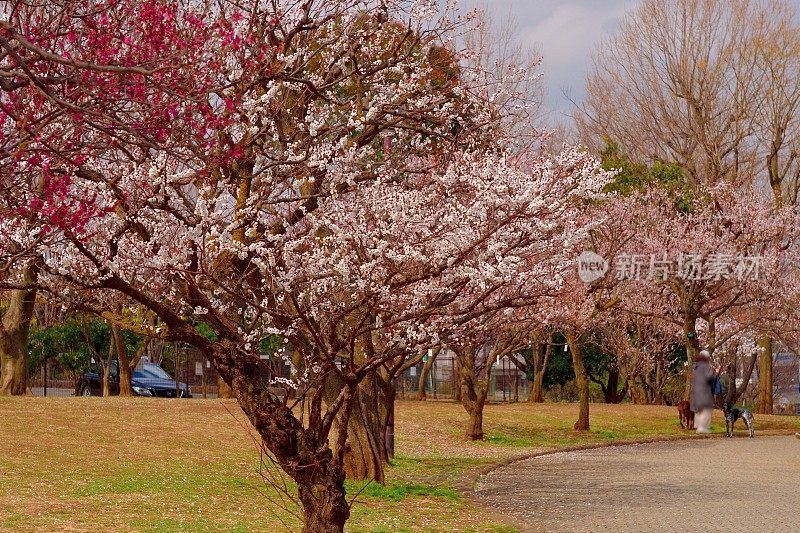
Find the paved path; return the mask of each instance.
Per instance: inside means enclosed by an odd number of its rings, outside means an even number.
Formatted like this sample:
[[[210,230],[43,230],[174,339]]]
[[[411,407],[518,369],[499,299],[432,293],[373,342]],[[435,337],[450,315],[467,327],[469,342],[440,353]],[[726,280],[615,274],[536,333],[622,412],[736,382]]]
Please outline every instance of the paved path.
[[[747,438],[738,431],[736,437],[623,446],[554,454],[518,462],[491,472],[479,482],[477,497],[524,532],[647,532],[651,531],[754,532],[800,532],[800,441],[793,437],[765,437]]]

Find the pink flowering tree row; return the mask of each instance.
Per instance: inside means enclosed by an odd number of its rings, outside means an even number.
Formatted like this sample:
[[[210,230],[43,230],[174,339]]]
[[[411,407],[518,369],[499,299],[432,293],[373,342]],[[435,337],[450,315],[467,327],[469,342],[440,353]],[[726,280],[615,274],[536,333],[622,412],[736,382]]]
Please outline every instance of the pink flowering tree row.
[[[578,218],[592,220],[584,250],[597,255],[579,258],[578,268],[566,275],[563,289],[546,296],[536,316],[540,326],[548,326],[564,333],[572,358],[580,407],[575,429],[589,429],[589,379],[583,360],[583,350],[592,343],[611,353],[635,402],[656,401],[674,364],[675,345],[684,344],[688,358],[685,394],[689,394],[692,362],[701,348],[708,348],[721,364],[731,383],[752,372],[755,356],[764,349],[755,349],[756,339],[766,334],[792,339],[796,337],[797,319],[794,304],[798,281],[795,251],[800,220],[791,208],[776,208],[766,195],[744,187],[718,186],[685,194],[654,183],[626,194],[611,194],[582,210]],[[730,402],[742,394],[744,385],[728,388]],[[597,271],[582,270],[581,261],[597,260]]]
[[[661,322],[660,329],[666,328],[661,338],[670,340],[673,328],[680,336],[691,362],[702,347],[717,352],[722,360],[728,343],[738,346],[748,337],[752,340],[767,332],[784,336],[796,330],[793,308],[786,297],[797,293],[797,280],[794,250],[798,229],[798,216],[791,209],[775,208],[766,196],[748,188],[719,185],[698,194],[687,204],[676,206],[675,198],[662,190],[654,189],[620,198],[608,205],[610,216],[627,221],[627,229],[616,233],[616,240],[625,243],[610,265],[609,277],[615,279],[617,304],[614,313],[624,313],[636,322],[643,320]],[[691,368],[689,364],[686,390],[688,395]]]

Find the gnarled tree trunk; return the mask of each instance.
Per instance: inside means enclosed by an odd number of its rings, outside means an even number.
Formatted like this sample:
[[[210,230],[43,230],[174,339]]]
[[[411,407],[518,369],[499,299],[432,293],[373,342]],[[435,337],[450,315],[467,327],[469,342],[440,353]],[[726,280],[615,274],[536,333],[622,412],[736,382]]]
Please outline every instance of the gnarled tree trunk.
[[[303,533],[340,533],[344,531],[344,525],[349,517],[350,509],[345,497],[344,484],[344,475],[335,473],[333,467],[326,465],[326,468],[320,468],[319,473],[313,476],[306,476],[310,481],[298,485],[298,493],[303,509]]]
[[[458,368],[461,393],[460,401],[468,415],[468,421],[466,427],[465,436],[471,440],[482,440],[484,436],[482,425],[484,408],[488,394],[492,367],[497,358],[498,354],[495,350],[491,350],[482,368],[476,368],[476,357],[475,348],[470,344],[453,349],[459,362]]]
[[[471,346],[463,349],[459,349],[455,351],[456,355],[459,360],[459,379],[461,392],[460,401],[462,405],[468,414],[468,420],[465,434],[468,439],[473,440],[481,440],[484,435],[482,427],[482,415],[486,397],[486,390],[480,386],[478,378],[475,373],[474,362],[471,352]]]
[[[33,289],[27,290],[18,289],[12,290],[8,308],[0,321],[0,395],[23,395],[28,393],[27,346],[30,323],[33,316],[37,290]],[[38,267],[32,263],[24,268],[23,276],[26,285],[33,285],[36,281],[38,274]]]
[[[23,395],[27,393],[28,389],[28,376],[26,354],[27,350],[21,348],[22,341],[19,334],[2,332],[0,335],[0,395]]]
[[[334,444],[334,453],[339,453],[338,445],[344,446],[342,453],[345,475],[347,479],[358,480],[369,480],[385,483],[385,468],[390,458],[394,456],[393,427],[394,422],[393,417],[396,394],[394,386],[394,377],[415,365],[423,358],[421,353],[406,362],[404,357],[389,362],[365,376],[355,388],[352,408],[347,414],[347,432],[343,433],[342,417],[337,417],[334,421],[334,428],[337,435],[346,435],[346,439]],[[362,365],[367,357],[372,356],[381,339],[371,337],[364,337],[357,342],[355,351],[351,356]],[[325,389],[325,401],[330,405],[346,386],[340,376],[331,374],[326,380]],[[436,349],[434,355],[438,355],[440,349]],[[433,356],[427,362],[432,363]],[[392,427],[388,428],[391,420]]]
[[[482,440],[484,436],[482,425],[483,421],[483,412],[486,400],[486,394],[477,394],[465,401],[464,398],[471,396],[468,394],[462,394],[462,404],[468,412],[468,420],[465,435],[469,440]]]
[[[270,392],[262,379],[258,360],[255,356],[238,352],[235,342],[217,341],[211,346],[205,346],[195,337],[199,349],[207,349],[219,374],[230,387],[242,408],[281,468],[297,483],[299,499],[303,508],[303,533],[341,533],[350,514],[344,486],[345,476],[343,464],[344,445],[343,436],[338,435],[337,454],[330,447],[324,419],[318,411],[320,407],[318,398],[314,398],[306,428],[283,401]],[[348,387],[337,400],[339,416],[346,422],[353,404],[355,391]]]
[[[387,404],[390,400],[393,404],[394,398],[384,398],[384,393],[378,381],[381,377],[372,374],[365,377],[363,381],[357,386],[352,411],[348,416],[343,466],[346,478],[353,480],[372,480],[383,484],[385,482],[384,471],[389,459],[384,438],[388,413]],[[331,402],[340,394],[344,384],[331,376],[326,386],[326,402]],[[342,431],[341,422],[337,421],[334,425],[336,434]]]

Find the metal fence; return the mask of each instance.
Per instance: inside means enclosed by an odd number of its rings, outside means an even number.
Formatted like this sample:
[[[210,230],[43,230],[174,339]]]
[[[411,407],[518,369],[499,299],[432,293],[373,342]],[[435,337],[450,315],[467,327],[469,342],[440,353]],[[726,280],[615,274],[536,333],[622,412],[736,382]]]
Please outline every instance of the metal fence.
[[[177,344],[173,344],[153,351],[142,358],[134,371],[134,386],[137,381],[137,371],[143,370],[142,365],[155,365],[167,373],[168,380],[160,384],[164,391],[158,391],[151,395],[171,397],[216,398],[218,394],[218,378],[217,373],[206,357],[197,350]],[[454,399],[459,386],[454,355],[445,349],[433,362],[425,379],[421,380],[424,363],[420,363],[408,369],[394,380],[398,398],[415,398],[421,385],[429,399]],[[87,375],[98,381],[89,391],[89,395],[102,395],[102,390],[99,383],[102,375],[102,365],[94,361],[94,372],[75,374],[63,369],[53,360],[30,370],[29,385],[34,396],[72,396],[86,394]],[[527,399],[529,392],[526,377],[508,358],[503,358],[493,366],[488,399],[494,402],[513,402]],[[774,414],[800,415],[800,387],[798,383],[798,370],[796,365],[788,372],[775,371],[776,384]],[[262,379],[270,383],[275,376],[289,378],[291,368],[281,357],[265,357],[261,361]],[[111,395],[118,392],[118,372],[110,372]],[[755,393],[751,392],[739,401],[744,405],[753,406]],[[282,390],[272,387],[281,395]],[[146,382],[142,385],[153,385]]]
[[[444,351],[434,360],[428,373],[424,380],[420,383],[424,365],[422,362],[408,369],[396,380],[395,387],[400,398],[412,398],[416,396],[419,390],[420,386],[424,387],[426,397],[433,399],[453,399],[459,386],[457,372],[454,355],[448,351]],[[497,402],[509,402],[527,399],[529,393],[527,381],[524,374],[511,362],[506,357],[494,364],[490,380],[488,399]]]
[[[176,393],[156,391],[155,396],[179,397],[190,394],[194,398],[216,398],[218,394],[218,375],[208,359],[199,351],[179,345],[174,345],[168,349],[153,351],[142,358],[134,371],[133,379],[134,385],[151,385],[143,375],[149,375],[149,365],[156,365],[169,376],[161,385],[165,390],[171,387]],[[45,396],[102,395],[103,362],[94,360],[88,372],[78,374],[70,373],[52,361],[31,370],[30,385],[34,396]],[[489,397],[490,401],[514,401],[527,398],[528,385],[524,375],[509,360],[503,359],[494,365],[490,384]],[[445,351],[436,358],[423,384],[427,397],[433,399],[453,399],[459,386],[453,354]],[[400,398],[416,397],[424,362],[408,369],[396,379],[395,386]],[[264,357],[261,361],[263,380],[268,381],[275,377],[289,377],[290,367],[282,358]],[[115,359],[109,369],[110,394],[117,394],[119,389],[117,364]],[[183,395],[184,386],[188,387]]]

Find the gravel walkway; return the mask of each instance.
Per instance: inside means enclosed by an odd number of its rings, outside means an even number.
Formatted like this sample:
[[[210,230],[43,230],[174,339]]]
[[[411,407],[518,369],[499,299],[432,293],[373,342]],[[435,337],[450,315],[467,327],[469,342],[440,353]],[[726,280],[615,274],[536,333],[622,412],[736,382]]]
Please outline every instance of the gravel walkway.
[[[754,532],[800,532],[800,443],[794,436],[746,438],[738,429],[734,439],[721,438],[612,447],[583,451],[552,454],[515,463],[491,472],[481,479],[476,494],[479,500],[525,532],[647,532],[651,531]]]

